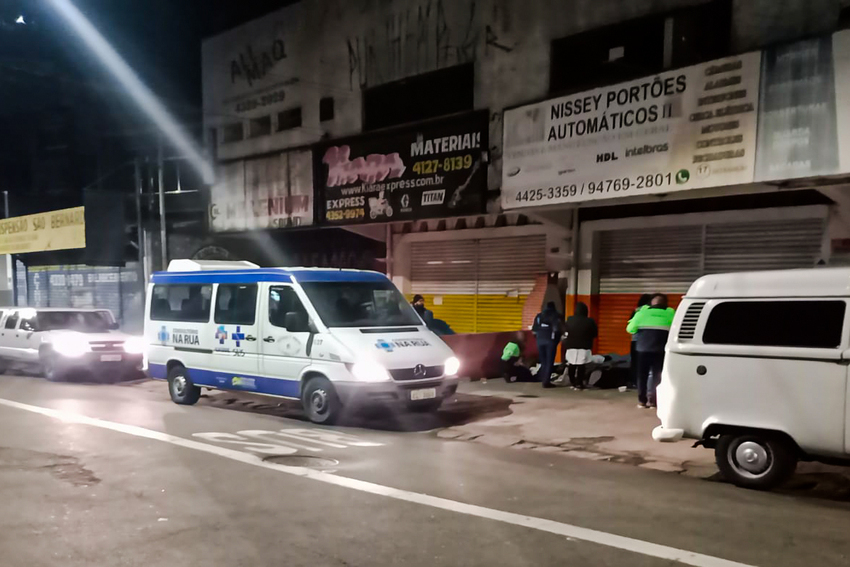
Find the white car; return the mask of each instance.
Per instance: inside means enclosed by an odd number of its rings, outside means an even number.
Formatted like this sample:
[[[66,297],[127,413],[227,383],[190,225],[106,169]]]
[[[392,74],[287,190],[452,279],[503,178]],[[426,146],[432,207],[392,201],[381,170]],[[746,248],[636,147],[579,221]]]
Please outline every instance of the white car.
[[[141,370],[143,362],[144,342],[140,337],[133,337],[118,331],[118,326],[111,312],[103,309],[45,308],[3,308],[0,313],[0,371],[4,372],[12,368],[37,368],[49,380],[58,380],[75,371],[88,371],[99,377],[122,375]]]

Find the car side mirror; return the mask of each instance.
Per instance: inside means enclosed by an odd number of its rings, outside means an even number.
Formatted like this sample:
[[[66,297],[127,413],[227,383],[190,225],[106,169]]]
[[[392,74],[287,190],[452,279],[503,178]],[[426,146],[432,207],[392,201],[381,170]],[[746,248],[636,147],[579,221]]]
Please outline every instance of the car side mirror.
[[[119,330],[120,328],[120,326],[118,322],[113,322],[109,324],[108,327],[111,330]]]
[[[287,312],[285,316],[285,327],[287,331],[292,333],[305,332],[309,332],[310,330],[309,320],[307,314],[303,312]]]

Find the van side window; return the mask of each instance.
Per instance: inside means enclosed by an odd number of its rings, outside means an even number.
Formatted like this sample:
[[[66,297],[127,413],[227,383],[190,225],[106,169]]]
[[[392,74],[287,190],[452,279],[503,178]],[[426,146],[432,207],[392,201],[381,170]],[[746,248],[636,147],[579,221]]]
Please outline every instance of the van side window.
[[[217,291],[215,313],[215,324],[251,325],[255,323],[258,286],[245,284],[226,285],[220,284]]]
[[[709,344],[792,347],[803,348],[836,348],[840,346],[846,306],[845,301],[833,300],[795,300],[791,301],[729,301],[718,304],[710,312],[703,335],[703,344]]]
[[[152,293],[150,313],[151,320],[166,321],[209,322],[212,291],[212,285],[155,285]],[[110,316],[103,312],[105,319]]]
[[[17,323],[19,319],[19,315],[17,312],[10,314],[5,323],[5,329],[15,329]]]
[[[306,314],[306,310],[300,299],[293,288],[286,286],[280,287],[271,287],[269,294],[269,322],[276,327],[285,328],[285,322],[286,314],[290,312],[302,313]]]

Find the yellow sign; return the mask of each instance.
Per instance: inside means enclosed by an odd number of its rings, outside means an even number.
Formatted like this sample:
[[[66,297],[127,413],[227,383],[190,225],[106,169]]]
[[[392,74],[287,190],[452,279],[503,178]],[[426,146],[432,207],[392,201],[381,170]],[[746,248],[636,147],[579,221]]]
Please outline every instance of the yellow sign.
[[[86,248],[84,206],[73,208],[47,212],[0,220],[0,254],[14,254],[79,248]]]

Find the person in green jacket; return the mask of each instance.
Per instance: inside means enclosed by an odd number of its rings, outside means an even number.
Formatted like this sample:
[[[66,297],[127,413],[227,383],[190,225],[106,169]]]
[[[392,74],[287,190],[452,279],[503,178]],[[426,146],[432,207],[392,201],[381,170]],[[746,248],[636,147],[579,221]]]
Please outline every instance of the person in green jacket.
[[[639,403],[638,408],[656,407],[656,386],[660,382],[664,359],[664,350],[676,310],[669,308],[666,295],[656,293],[649,304],[641,308],[634,314],[627,326],[627,331],[636,336],[635,349],[638,354],[637,365],[637,382]]]
[[[501,359],[503,370],[503,375],[506,382],[515,382],[519,381],[528,382],[533,381],[533,377],[529,369],[523,365],[522,358],[522,354],[525,344],[524,333],[520,331],[516,333],[513,339],[504,347]]]

